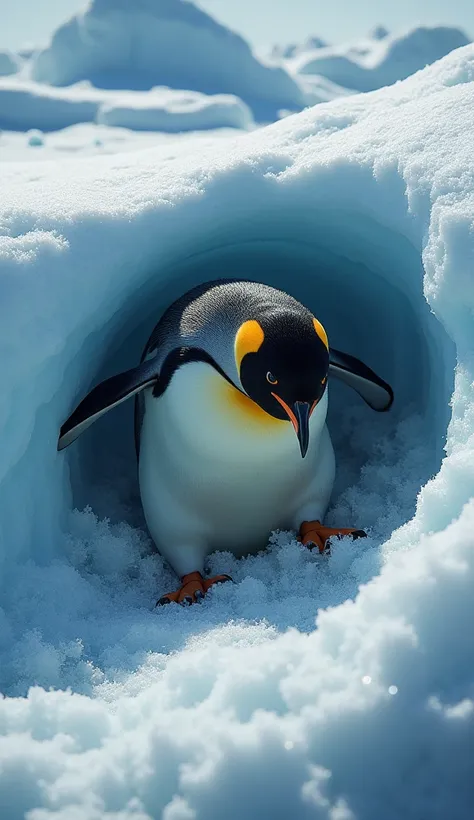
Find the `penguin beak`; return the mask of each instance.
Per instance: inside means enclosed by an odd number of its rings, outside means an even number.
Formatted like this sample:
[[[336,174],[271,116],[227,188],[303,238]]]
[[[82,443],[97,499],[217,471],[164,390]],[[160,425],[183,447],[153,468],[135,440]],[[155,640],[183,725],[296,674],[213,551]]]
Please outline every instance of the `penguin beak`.
[[[272,392],[272,396],[277,400],[287,413],[297,435],[300,447],[302,457],[304,458],[307,452],[309,443],[309,421],[311,413],[316,403],[315,401],[312,406],[306,402],[296,401],[291,408],[284,400],[275,393]]]
[[[309,425],[310,411],[311,409],[309,403],[305,402],[297,402],[293,406],[293,410],[298,424],[296,431],[301,451],[302,458],[304,458],[307,452],[309,443]]]

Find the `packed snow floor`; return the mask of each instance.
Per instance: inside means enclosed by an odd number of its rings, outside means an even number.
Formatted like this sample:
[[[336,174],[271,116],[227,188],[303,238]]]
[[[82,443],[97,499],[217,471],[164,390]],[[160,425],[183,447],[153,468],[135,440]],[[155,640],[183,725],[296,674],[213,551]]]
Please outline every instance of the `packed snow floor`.
[[[144,148],[159,147],[160,161],[167,159],[174,159],[182,153],[189,153],[191,144],[194,151],[200,145],[204,146],[212,144],[217,140],[233,138],[247,132],[229,128],[221,128],[209,131],[194,131],[171,135],[163,132],[145,131],[139,132],[125,128],[85,123],[68,127],[52,133],[45,133],[38,129],[33,129],[26,133],[11,131],[0,132],[0,162],[32,162],[40,160],[69,159],[137,151]]]
[[[474,47],[468,46],[393,88],[316,107],[262,130],[231,139],[181,142],[173,155],[169,144],[108,156],[0,163],[0,359],[2,366],[0,481],[0,683],[0,818],[7,820],[146,820],[211,820],[251,818],[350,820],[466,820],[472,815],[474,750],[474,595],[474,349],[472,264],[474,256],[474,161],[470,139],[474,125]],[[155,599],[177,581],[153,550],[144,528],[136,486],[132,434],[132,407],[124,405],[100,421],[63,454],[56,451],[58,427],[93,383],[135,363],[161,310],[192,284],[225,275],[259,279],[286,289],[306,303],[326,326],[332,345],[362,358],[394,386],[396,401],[390,414],[376,415],[342,385],[331,385],[329,422],[336,448],[338,475],[329,521],[369,529],[367,540],[337,544],[329,558],[306,552],[289,533],[275,533],[262,554],[238,561],[223,553],[210,557],[211,570],[230,573],[236,583],[216,588],[200,606],[153,609]]]

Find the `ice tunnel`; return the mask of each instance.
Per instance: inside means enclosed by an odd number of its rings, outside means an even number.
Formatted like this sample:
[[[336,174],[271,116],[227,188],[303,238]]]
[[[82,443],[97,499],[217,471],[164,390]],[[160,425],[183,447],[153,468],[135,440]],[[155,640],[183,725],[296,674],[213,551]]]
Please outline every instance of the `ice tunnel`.
[[[469,46],[391,88],[322,105],[238,138],[178,140],[135,153],[2,164],[0,239],[0,358],[3,379],[0,400],[0,691],[0,728],[4,765],[0,767],[0,802],[5,816],[144,816],[213,818],[270,817],[465,818],[472,814],[472,717],[474,531],[473,260],[472,107],[473,47]],[[199,606],[153,608],[158,596],[176,588],[176,578],[151,549],[141,521],[133,443],[133,404],[129,401],[97,422],[64,452],[56,452],[59,427],[94,383],[135,364],[158,316],[178,295],[199,282],[228,276],[260,280],[285,289],[308,305],[327,328],[331,344],[359,357],[394,386],[395,402],[390,413],[376,414],[343,384],[331,383],[329,424],[336,451],[338,475],[328,523],[368,528],[369,538],[338,543],[328,556],[315,555],[285,533],[277,534],[261,554],[240,559],[221,552],[210,557],[212,573],[228,572],[236,582],[216,588]]]

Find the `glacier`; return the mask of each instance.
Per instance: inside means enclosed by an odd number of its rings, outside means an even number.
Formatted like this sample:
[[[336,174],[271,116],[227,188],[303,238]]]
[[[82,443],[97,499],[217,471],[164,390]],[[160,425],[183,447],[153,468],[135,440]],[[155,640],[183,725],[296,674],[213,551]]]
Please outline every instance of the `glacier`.
[[[471,627],[474,616],[474,284],[474,159],[474,46],[466,46],[396,86],[323,104],[256,131],[221,140],[185,141],[174,151],[163,145],[111,156],[0,163],[0,359],[2,367],[0,481],[0,816],[6,820],[148,820],[212,820],[262,817],[337,820],[468,820],[473,804],[474,644]],[[180,293],[197,282],[225,276],[259,279],[287,290],[311,307],[327,328],[331,343],[361,358],[393,384],[396,398],[392,413],[376,417],[344,385],[330,385],[330,422],[339,471],[329,519],[369,530],[364,543],[341,541],[327,559],[304,550],[290,533],[272,533],[267,551],[239,561],[219,552],[211,558],[213,572],[230,572],[236,583],[218,588],[199,607],[154,609],[155,599],[176,581],[153,549],[143,525],[135,475],[131,407],[125,405],[102,419],[64,454],[55,451],[59,426],[93,383],[136,362],[155,318]]]

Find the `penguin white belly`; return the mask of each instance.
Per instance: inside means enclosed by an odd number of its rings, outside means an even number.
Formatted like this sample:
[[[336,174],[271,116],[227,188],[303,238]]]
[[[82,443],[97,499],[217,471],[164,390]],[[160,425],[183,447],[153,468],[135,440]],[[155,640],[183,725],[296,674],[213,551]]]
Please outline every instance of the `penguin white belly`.
[[[327,407],[327,391],[310,419],[310,441],[306,458],[302,460],[297,438],[291,423],[274,419],[234,388],[209,365],[197,362],[179,368],[162,397],[154,398],[150,389],[146,391],[144,416],[140,441],[139,481],[143,507],[150,532],[159,550],[179,575],[202,570],[205,556],[215,550],[228,550],[238,556],[257,551],[265,546],[271,531],[280,528],[298,528],[302,520],[322,518],[328,503],[334,480],[334,454],[325,422]]]

